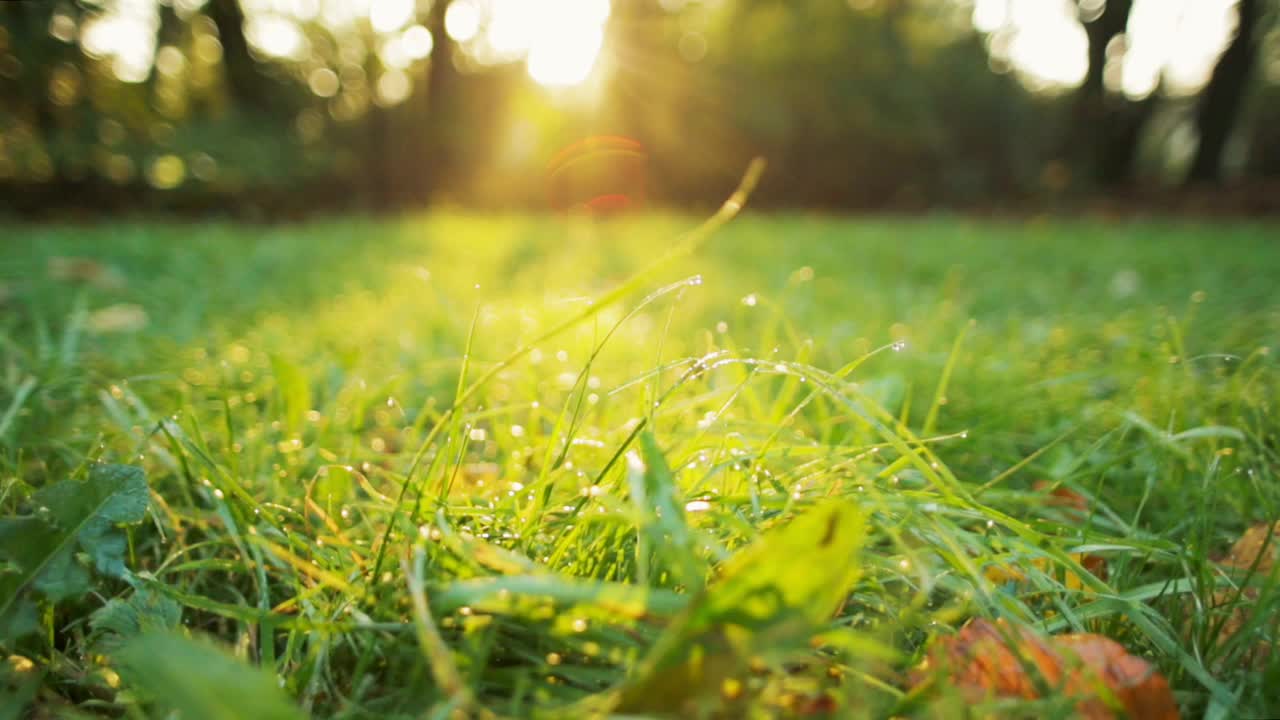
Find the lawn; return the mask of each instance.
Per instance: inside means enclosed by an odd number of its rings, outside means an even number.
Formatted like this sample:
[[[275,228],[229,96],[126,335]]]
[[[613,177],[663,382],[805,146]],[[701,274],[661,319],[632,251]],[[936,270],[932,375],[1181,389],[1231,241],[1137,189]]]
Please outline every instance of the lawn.
[[[1279,228],[1262,223],[1079,219],[877,219],[745,214],[682,255],[696,217],[656,216],[590,223],[545,217],[438,215],[387,220],[335,219],[280,226],[148,222],[0,227],[0,516],[0,647],[9,657],[0,709],[33,702],[38,715],[236,717],[583,716],[597,714],[708,716],[1072,716],[1077,701],[1047,690],[1042,700],[968,702],[950,679],[919,680],[928,651],[974,617],[1000,618],[1043,634],[1098,632],[1152,663],[1168,680],[1184,717],[1280,716],[1280,657],[1265,651],[1279,632],[1280,589],[1262,573],[1234,572],[1217,563],[1248,527],[1280,518]]]

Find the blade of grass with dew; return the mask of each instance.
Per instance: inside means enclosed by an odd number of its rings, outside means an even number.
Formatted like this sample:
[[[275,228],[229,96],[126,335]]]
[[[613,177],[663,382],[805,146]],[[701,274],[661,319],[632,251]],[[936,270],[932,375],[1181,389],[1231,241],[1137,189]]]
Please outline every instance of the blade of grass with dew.
[[[392,510],[365,594],[365,598],[380,580],[382,560],[385,555],[385,548],[407,489],[412,483],[415,470],[449,419],[484,385],[503,370],[527,355],[537,346],[571,328],[625,297],[646,282],[661,269],[676,259],[692,253],[741,211],[765,170],[765,159],[757,157],[749,165],[738,187],[715,214],[683,239],[670,251],[626,280],[613,290],[598,298],[586,309],[547,330],[497,363],[456,398],[454,403],[436,423],[421,444],[407,471],[400,496]]]

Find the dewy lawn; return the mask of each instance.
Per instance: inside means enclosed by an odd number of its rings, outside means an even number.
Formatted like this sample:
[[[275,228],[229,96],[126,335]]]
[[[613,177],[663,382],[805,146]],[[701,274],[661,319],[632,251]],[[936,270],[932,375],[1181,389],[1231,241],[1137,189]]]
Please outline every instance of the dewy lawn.
[[[0,647],[7,657],[0,706],[54,716],[317,717],[676,715],[680,717],[1074,715],[1082,707],[1066,688],[1043,686],[1032,701],[968,696],[954,675],[920,681],[921,663],[971,618],[1000,619],[1044,637],[1072,632],[1106,635],[1166,677],[1184,718],[1280,715],[1276,588],[1265,531],[1243,574],[1221,562],[1248,527],[1277,520],[1280,258],[1275,225],[1082,220],[846,219],[805,215],[739,217],[697,250],[627,284],[698,221],[670,215],[584,224],[549,218],[456,216],[348,219],[283,226],[142,223],[0,227]],[[563,323],[564,332],[514,353]]]

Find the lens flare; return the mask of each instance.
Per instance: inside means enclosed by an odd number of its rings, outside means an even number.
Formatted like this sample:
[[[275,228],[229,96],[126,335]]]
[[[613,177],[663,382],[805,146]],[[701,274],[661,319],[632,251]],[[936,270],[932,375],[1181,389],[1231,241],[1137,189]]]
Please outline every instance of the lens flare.
[[[647,155],[642,144],[634,139],[618,136],[591,136],[560,150],[548,165],[547,180],[549,204],[556,210],[599,216],[613,215],[640,208],[644,203],[646,188]]]

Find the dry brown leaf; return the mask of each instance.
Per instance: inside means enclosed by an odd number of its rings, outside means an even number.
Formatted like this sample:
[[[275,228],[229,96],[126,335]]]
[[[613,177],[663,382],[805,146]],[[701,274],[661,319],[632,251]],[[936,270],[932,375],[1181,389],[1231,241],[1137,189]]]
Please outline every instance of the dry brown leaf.
[[[1280,541],[1280,521],[1273,524],[1262,523],[1254,525],[1245,531],[1220,562],[1221,565],[1242,575],[1252,569],[1255,578],[1268,578],[1276,566]],[[1210,601],[1214,608],[1237,603],[1229,612],[1216,639],[1218,644],[1224,644],[1241,631],[1250,618],[1259,593],[1257,587],[1245,587],[1239,590],[1226,589],[1215,592]],[[1260,663],[1265,662],[1270,653],[1270,644],[1262,641],[1255,645],[1254,659]]]
[[[1059,485],[1055,487],[1049,482],[1042,479],[1033,483],[1033,490],[1048,493],[1047,503],[1051,506],[1077,511],[1082,518],[1089,512],[1089,501],[1087,497],[1065,486]]]
[[[1244,532],[1221,562],[1225,566],[1241,570],[1247,570],[1256,566],[1255,571],[1258,576],[1267,577],[1275,566],[1277,558],[1277,548],[1280,544],[1280,521],[1272,525],[1264,523],[1254,525]]]
[[[1022,569],[1011,564],[993,564],[984,568],[984,576],[993,583],[1022,583],[1027,581],[1027,575]],[[1079,553],[1072,553],[1070,557],[1099,579],[1106,580],[1108,571],[1105,560],[1099,556]],[[1087,586],[1082,578],[1073,571],[1066,571],[1064,578],[1064,586],[1071,590],[1085,590]],[[1042,572],[1049,572],[1051,567],[1051,559],[1043,557],[1037,557],[1028,564]]]
[[[50,257],[47,263],[48,275],[53,279],[65,282],[82,283],[106,290],[121,289],[125,284],[125,279],[118,270],[93,259],[78,257]]]
[[[108,306],[92,312],[88,314],[85,324],[89,331],[95,334],[122,333],[130,333],[144,329],[148,322],[148,317],[144,309],[139,305],[128,303],[121,303]]]
[[[973,703],[988,698],[1012,698],[1035,699],[1042,697],[1040,687],[1048,686],[1076,699],[1079,716],[1088,720],[1110,720],[1119,716],[1111,707],[1118,703],[1130,717],[1148,720],[1177,720],[1179,713],[1166,679],[1144,660],[1130,654],[1116,642],[1100,635],[1082,634],[1043,637],[1031,629],[1002,621],[993,622],[978,618],[971,621],[954,636],[936,640],[923,665],[912,674],[915,685],[941,672]]]
[[[1053,488],[1049,482],[1041,480],[1032,484],[1035,490],[1048,493],[1047,504],[1067,510],[1069,514],[1083,522],[1089,510],[1089,501],[1085,496],[1064,486]],[[995,583],[1024,583],[1027,579],[1025,569],[1006,563],[989,565],[984,571],[985,578]],[[1108,569],[1105,559],[1098,555],[1075,553],[1069,556],[1094,576],[1104,580],[1108,577]],[[1075,572],[1069,571],[1064,576],[1064,585],[1070,590],[1085,590],[1087,586],[1083,579]],[[1040,557],[1032,560],[1029,565],[1043,572],[1049,572],[1052,562],[1049,558]]]

